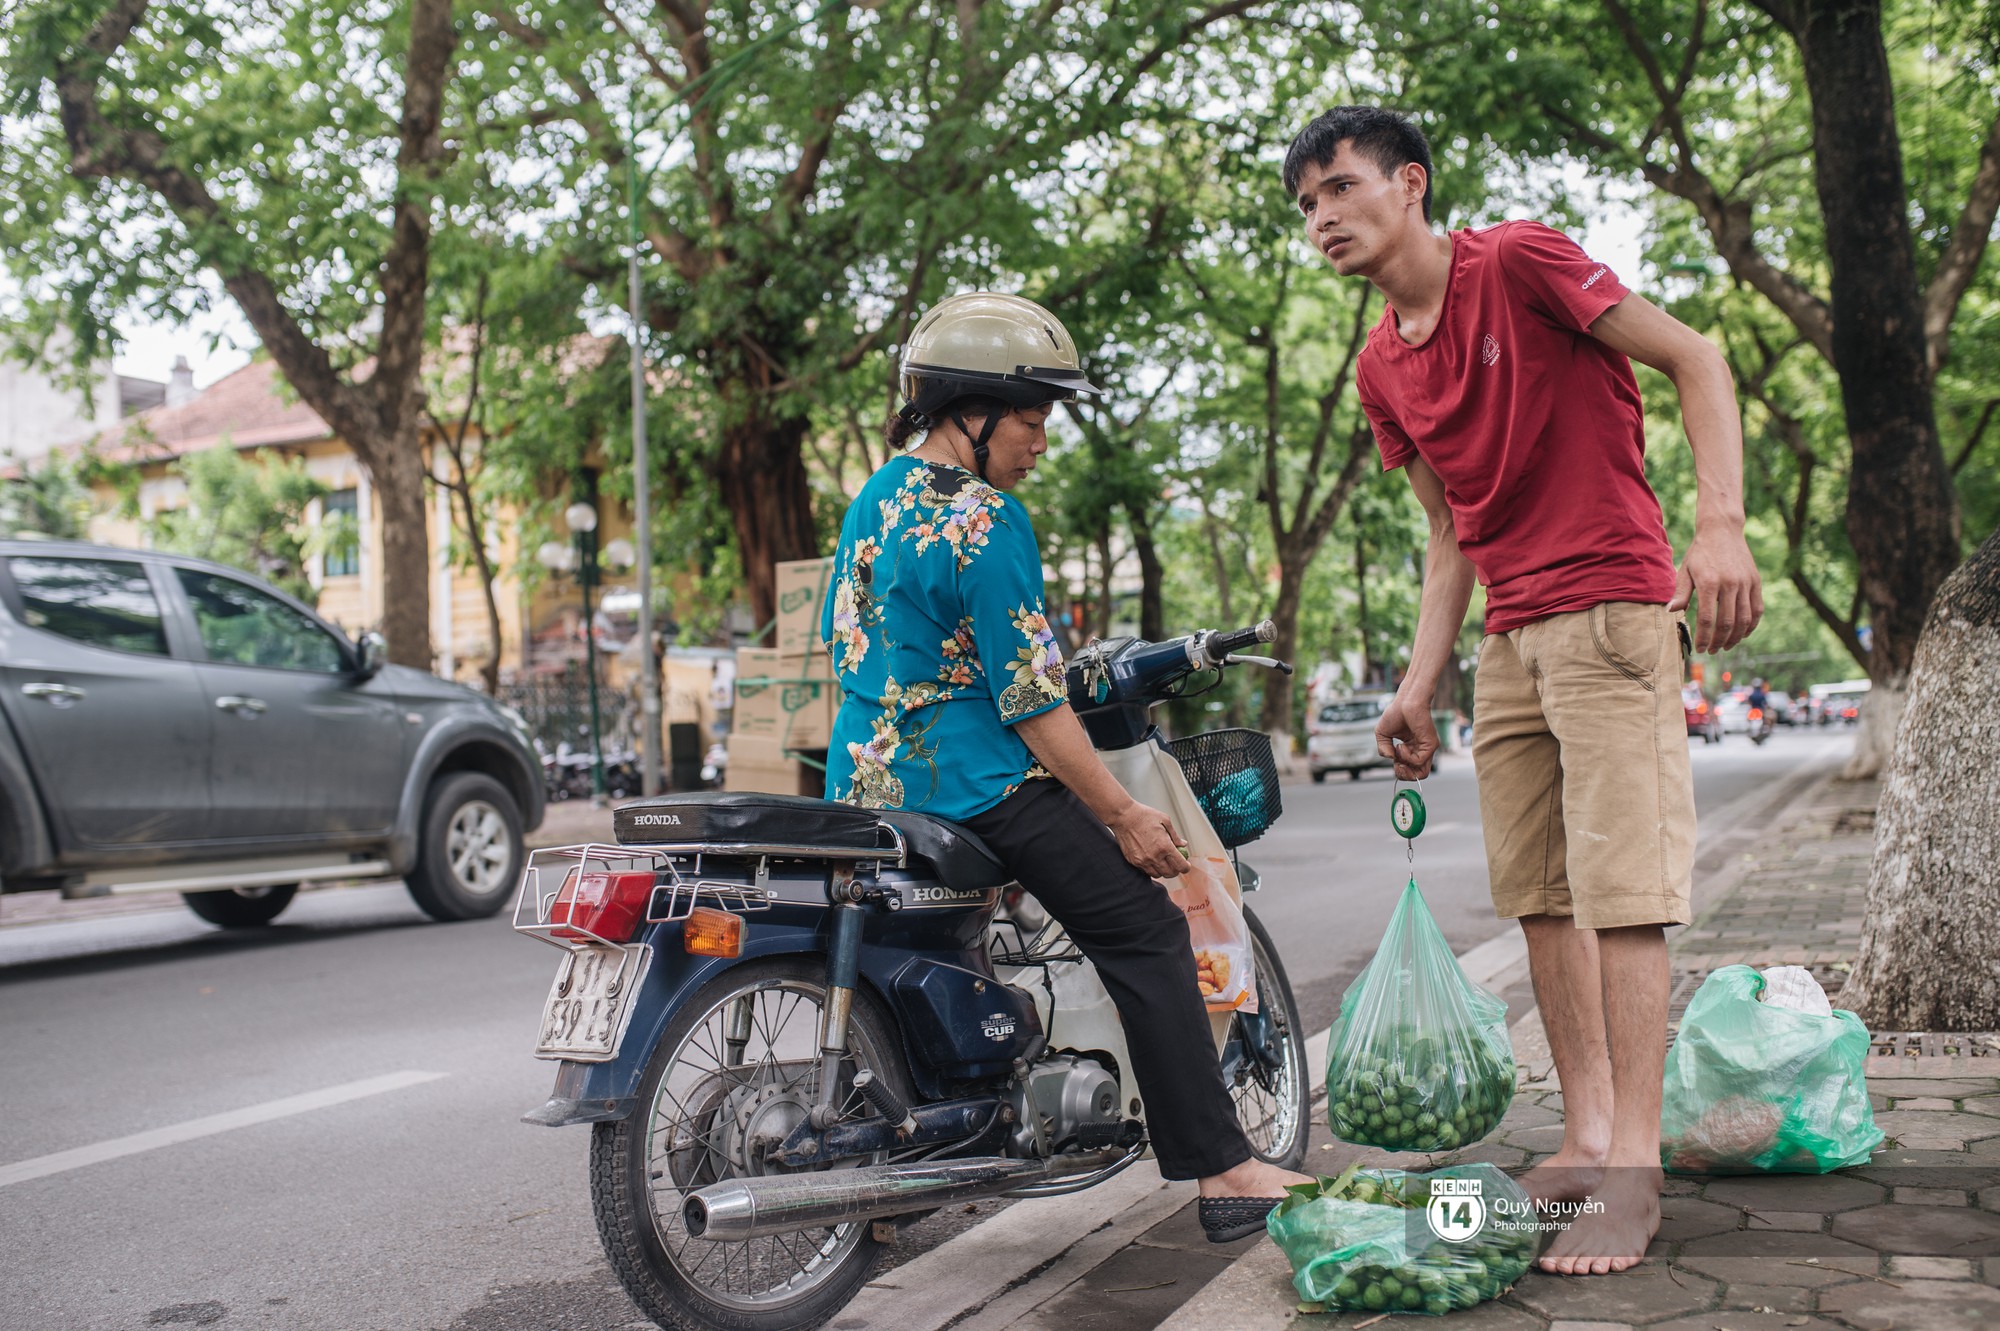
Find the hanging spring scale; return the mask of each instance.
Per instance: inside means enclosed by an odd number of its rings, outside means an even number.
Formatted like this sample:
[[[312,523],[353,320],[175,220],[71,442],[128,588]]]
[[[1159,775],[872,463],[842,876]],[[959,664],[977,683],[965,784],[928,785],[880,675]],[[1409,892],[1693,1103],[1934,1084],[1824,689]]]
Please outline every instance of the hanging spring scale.
[[[1420,787],[1413,789],[1397,789],[1392,796],[1390,815],[1392,830],[1406,840],[1406,849],[1410,862],[1414,864],[1414,840],[1425,828],[1427,812]]]

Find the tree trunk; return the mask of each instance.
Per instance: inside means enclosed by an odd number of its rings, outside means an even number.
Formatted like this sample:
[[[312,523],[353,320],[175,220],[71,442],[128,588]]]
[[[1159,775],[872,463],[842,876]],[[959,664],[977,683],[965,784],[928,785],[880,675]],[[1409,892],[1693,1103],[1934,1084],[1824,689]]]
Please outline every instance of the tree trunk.
[[[1270,654],[1278,660],[1290,662],[1296,657],[1298,645],[1298,621],[1304,581],[1311,560],[1309,554],[1305,561],[1281,561],[1279,587],[1272,617],[1276,635],[1270,646]],[[1264,671],[1260,727],[1272,737],[1275,756],[1281,771],[1290,770],[1294,721],[1292,677],[1276,671]]]
[[[391,662],[427,671],[433,669],[433,647],[429,635],[431,567],[423,462],[416,435],[416,421],[411,418],[397,436],[356,455],[377,457],[380,464],[368,466],[380,513],[383,553],[383,612],[381,624]]]
[[[2000,1029],[2000,850],[2000,710],[1993,706],[1993,682],[2000,679],[2000,532],[1996,532],[1940,589],[1914,659],[1905,724],[1883,789],[1860,958],[1841,999],[1876,1029],[1959,1031]]]
[[[1127,510],[1135,548],[1141,570],[1141,584],[1139,614],[1139,636],[1144,640],[1158,642],[1166,637],[1163,600],[1164,571],[1153,532],[1150,515],[1140,506],[1130,506]]]
[[[776,617],[775,566],[778,562],[812,558],[823,553],[819,548],[804,457],[804,441],[809,423],[801,417],[774,421],[754,415],[725,427],[713,474],[732,518],[753,616],[759,626],[771,623]]]
[[[1870,675],[1877,690],[1902,691],[1933,595],[1959,559],[1958,510],[1936,427],[1890,71],[1882,41],[1880,0],[1804,0],[1793,13],[1813,110],[1816,183],[1825,225],[1831,274],[1832,346],[1852,449],[1846,518],[1860,582],[1871,611]],[[1874,770],[1863,760],[1880,748],[1871,744],[1849,769],[1858,776]]]

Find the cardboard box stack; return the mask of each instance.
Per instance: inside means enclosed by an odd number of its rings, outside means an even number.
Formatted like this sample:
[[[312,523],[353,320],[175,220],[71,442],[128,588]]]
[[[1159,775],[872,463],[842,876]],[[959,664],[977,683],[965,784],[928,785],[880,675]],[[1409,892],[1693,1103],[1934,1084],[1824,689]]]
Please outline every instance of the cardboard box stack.
[[[776,569],[777,616],[772,647],[738,649],[736,664],[736,691],[725,788],[734,791],[819,795],[825,786],[821,769],[800,758],[800,754],[823,762],[841,695],[829,658],[819,636],[821,611],[831,574],[831,558],[779,563]]]

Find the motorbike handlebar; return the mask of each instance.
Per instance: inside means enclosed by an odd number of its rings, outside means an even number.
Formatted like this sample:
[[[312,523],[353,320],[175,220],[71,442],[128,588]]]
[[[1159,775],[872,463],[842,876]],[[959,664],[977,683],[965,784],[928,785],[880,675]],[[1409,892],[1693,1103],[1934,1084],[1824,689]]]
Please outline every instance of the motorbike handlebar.
[[[1268,643],[1274,641],[1276,634],[1275,622],[1267,618],[1256,624],[1232,631],[1217,631],[1206,634],[1201,640],[1201,649],[1208,667],[1219,667],[1234,652],[1257,643]]]

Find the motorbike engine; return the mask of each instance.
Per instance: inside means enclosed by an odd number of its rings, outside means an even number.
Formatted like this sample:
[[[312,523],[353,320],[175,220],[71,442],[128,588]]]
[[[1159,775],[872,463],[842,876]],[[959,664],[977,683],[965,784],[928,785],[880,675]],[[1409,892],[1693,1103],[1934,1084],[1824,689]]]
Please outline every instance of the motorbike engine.
[[[1016,1118],[1010,1141],[1015,1154],[1025,1157],[1037,1155],[1035,1123],[1042,1124],[1042,1135],[1051,1150],[1060,1150],[1083,1141],[1084,1145],[1100,1144],[1088,1139],[1099,1138],[1106,1145],[1114,1138],[1121,1123],[1118,1079],[1098,1061],[1074,1055],[1056,1055],[1037,1064],[1009,1091]]]

